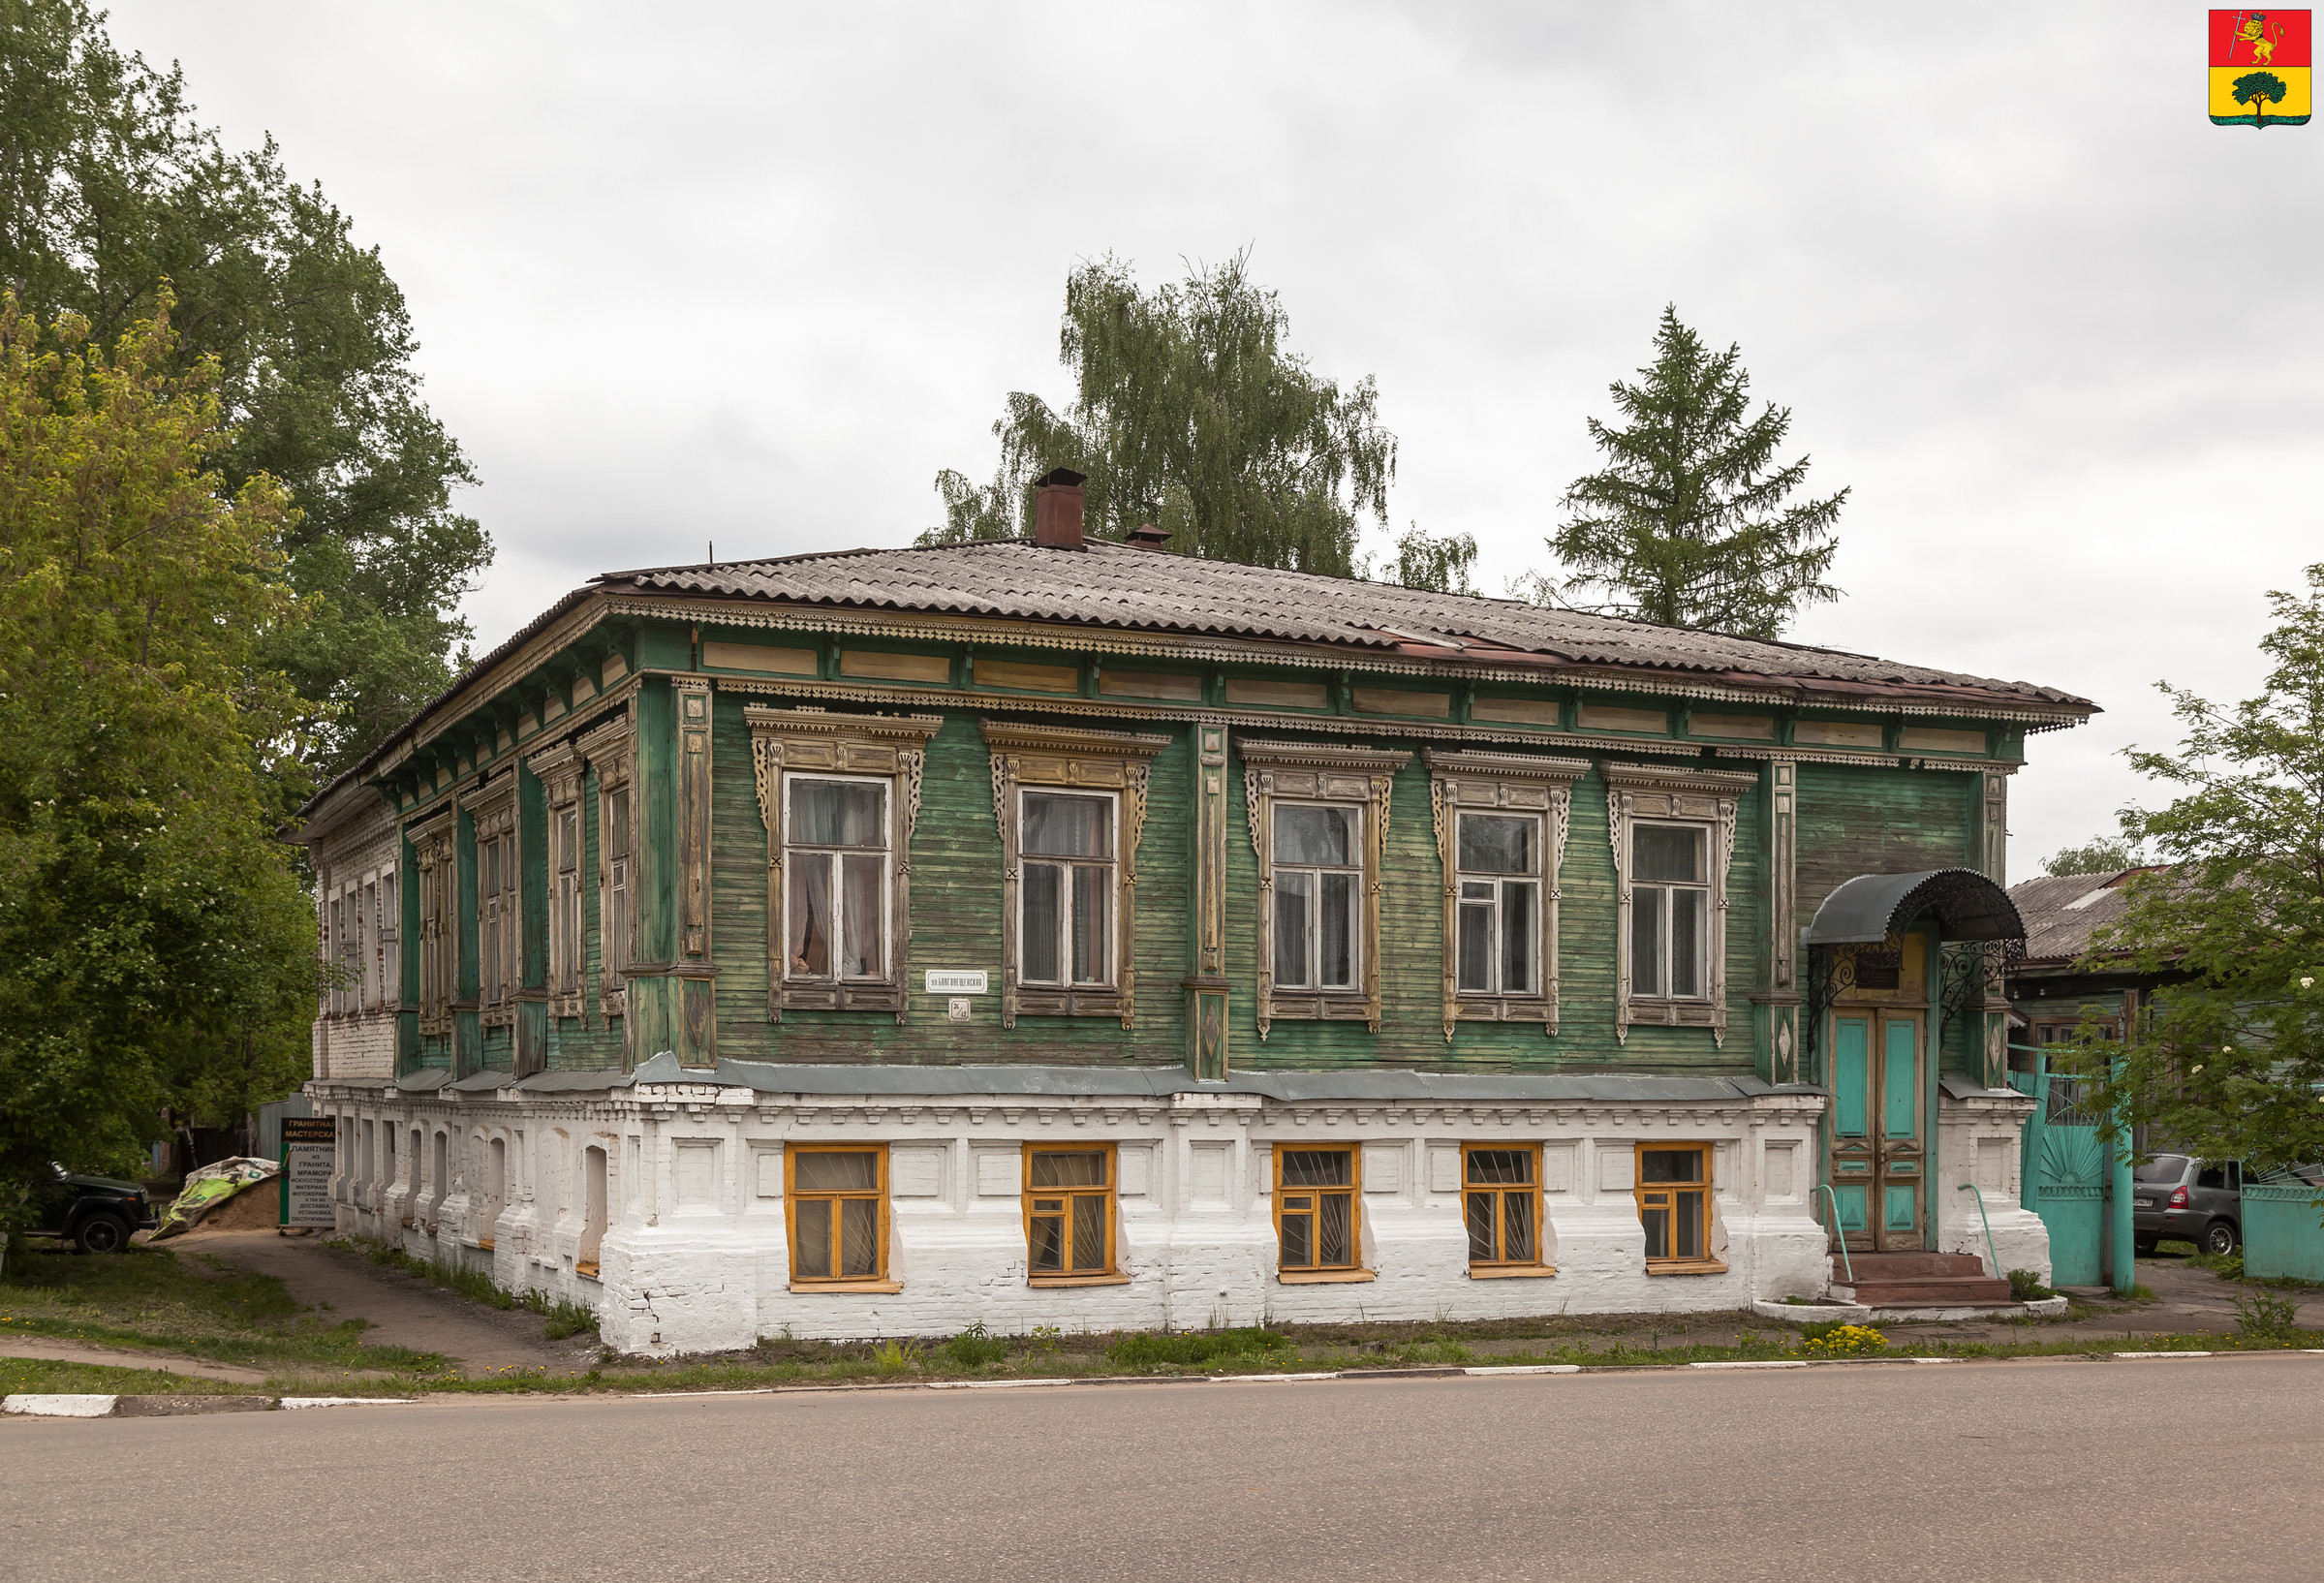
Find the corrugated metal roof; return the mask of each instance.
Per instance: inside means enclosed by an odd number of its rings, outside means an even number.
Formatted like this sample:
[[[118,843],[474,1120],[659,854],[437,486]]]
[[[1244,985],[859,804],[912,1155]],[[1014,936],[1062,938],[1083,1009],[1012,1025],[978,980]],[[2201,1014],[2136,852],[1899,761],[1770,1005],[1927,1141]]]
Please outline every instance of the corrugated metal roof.
[[[1211,561],[1094,541],[1079,552],[1010,540],[941,546],[828,552],[767,560],[610,573],[593,580],[605,591],[758,601],[784,605],[1056,622],[1126,631],[1320,643],[1392,654],[1523,665],[1640,667],[1751,683],[1840,684],[1850,691],[1971,691],[1988,697],[2094,710],[2091,701],[2058,689],[1914,666],[1845,652],[1547,608],[1513,600],[1440,594],[1365,581]]]

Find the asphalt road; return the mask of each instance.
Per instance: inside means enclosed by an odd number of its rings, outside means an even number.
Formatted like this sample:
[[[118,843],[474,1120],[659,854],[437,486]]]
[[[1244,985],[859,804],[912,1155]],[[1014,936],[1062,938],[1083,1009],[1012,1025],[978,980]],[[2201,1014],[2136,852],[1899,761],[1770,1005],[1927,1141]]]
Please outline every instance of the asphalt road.
[[[12,1580],[555,1579],[1070,1580],[1159,1579],[1744,1579],[2278,1580],[2324,1575],[2324,1355],[2130,1363],[2043,1362],[1851,1369],[574,1401],[441,1398],[418,1406],[167,1419],[0,1422],[0,1575]]]

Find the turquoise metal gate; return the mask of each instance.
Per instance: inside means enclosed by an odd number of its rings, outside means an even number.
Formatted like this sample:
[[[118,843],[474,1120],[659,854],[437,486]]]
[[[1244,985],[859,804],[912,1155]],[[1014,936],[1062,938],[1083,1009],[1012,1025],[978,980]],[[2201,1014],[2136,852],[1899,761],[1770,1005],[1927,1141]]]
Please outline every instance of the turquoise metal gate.
[[[2024,1132],[2021,1179],[2024,1205],[2040,1216],[2049,1233],[2054,1286],[2091,1286],[2106,1284],[2104,1242],[2110,1164],[2107,1147],[2097,1135],[2101,1117],[2085,1103],[2085,1082],[2071,1077],[2048,1073],[2046,1053],[2034,1052],[2035,1071],[2009,1072],[2011,1086],[2036,1097],[2037,1105]]]

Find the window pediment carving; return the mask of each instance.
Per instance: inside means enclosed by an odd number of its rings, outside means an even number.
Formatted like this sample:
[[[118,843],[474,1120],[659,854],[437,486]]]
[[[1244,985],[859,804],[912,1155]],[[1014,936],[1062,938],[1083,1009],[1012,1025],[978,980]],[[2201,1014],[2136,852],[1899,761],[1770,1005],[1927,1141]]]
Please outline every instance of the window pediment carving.
[[[786,1009],[884,1010],[903,1022],[909,1005],[907,948],[910,936],[911,840],[920,802],[927,741],[944,726],[943,716],[880,716],[748,705],[743,712],[752,735],[755,789],[767,839],[767,959],[769,1017],[778,1021]],[[838,782],[883,787],[873,829],[847,832],[855,849],[857,894],[852,907],[836,893],[848,885],[848,856],[813,831],[787,831],[786,800],[826,774]],[[852,959],[860,971],[851,975],[844,964]]]
[[[1390,819],[1394,775],[1410,761],[1410,752],[1340,745],[1238,738],[1234,748],[1243,760],[1248,821],[1259,870],[1256,1021],[1263,1041],[1276,1019],[1362,1020],[1377,1034],[1381,1018],[1380,907],[1385,841]],[[1279,897],[1278,803],[1319,807],[1326,819],[1318,827],[1329,842],[1349,825],[1333,808],[1353,813],[1353,840],[1347,849],[1297,854],[1337,860],[1288,865]],[[1297,968],[1299,981],[1288,980],[1278,967]],[[1286,826],[1286,841],[1307,840]],[[1346,958],[1349,972],[1335,971]],[[1344,891],[1342,876],[1354,882]]]
[[[1541,1021],[1546,1036],[1555,1037],[1559,1028],[1561,872],[1569,831],[1571,786],[1591,769],[1588,760],[1508,753],[1423,749],[1423,758],[1431,772],[1432,820],[1441,866],[1443,914],[1442,1027],[1449,1043],[1459,1020]],[[1463,816],[1517,827],[1522,836],[1510,853],[1472,875],[1463,854]]]
[[[986,719],[979,726],[990,752],[994,812],[1003,847],[1003,1026],[1013,1027],[1018,1014],[1116,1016],[1125,1029],[1135,1027],[1135,893],[1138,853],[1147,808],[1151,760],[1173,745],[1171,736]],[[1046,902],[1046,892],[1029,897],[1024,871],[1024,792],[1029,787],[1111,793],[1114,836],[1110,854],[1094,863],[1063,866],[1091,871],[1095,883],[1109,882],[1112,900],[1106,917],[1107,982],[1078,982],[1079,971],[1061,971],[1056,981],[1026,982],[1028,964],[1027,902]],[[1062,906],[1091,904],[1081,899]]]
[[[1618,894],[1616,1034],[1624,1042],[1631,1025],[1707,1026],[1720,1048],[1727,1029],[1725,940],[1729,901],[1726,878],[1732,861],[1741,798],[1759,785],[1756,774],[1632,764],[1600,764],[1600,775],[1607,787],[1609,841],[1613,851]],[[1634,831],[1641,823],[1701,829],[1703,918],[1700,928],[1702,980],[1699,993],[1679,993],[1674,984],[1638,984],[1635,921],[1638,905]]]

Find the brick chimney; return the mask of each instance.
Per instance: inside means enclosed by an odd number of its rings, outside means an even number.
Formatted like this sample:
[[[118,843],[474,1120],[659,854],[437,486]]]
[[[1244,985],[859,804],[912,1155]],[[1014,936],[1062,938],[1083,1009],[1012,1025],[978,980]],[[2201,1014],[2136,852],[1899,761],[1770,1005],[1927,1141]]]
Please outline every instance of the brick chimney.
[[[1035,543],[1041,547],[1080,549],[1084,547],[1083,515],[1085,475],[1061,467],[1037,480]]]

